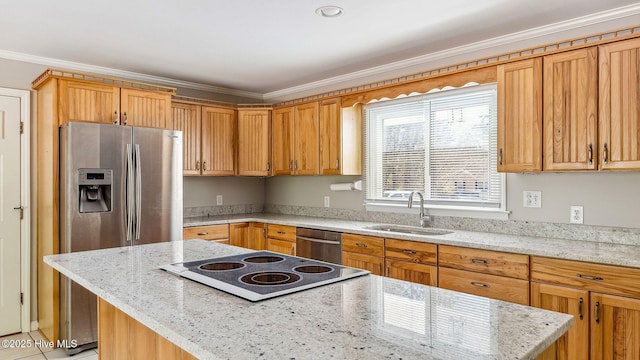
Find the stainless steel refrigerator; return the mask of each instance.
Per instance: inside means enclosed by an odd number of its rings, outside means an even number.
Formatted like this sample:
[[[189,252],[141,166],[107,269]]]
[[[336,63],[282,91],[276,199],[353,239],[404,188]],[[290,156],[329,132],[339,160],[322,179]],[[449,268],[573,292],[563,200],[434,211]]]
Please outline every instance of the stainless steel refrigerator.
[[[177,240],[182,240],[183,214],[182,131],[88,123],[70,122],[60,127],[60,251],[64,253]],[[96,296],[65,277],[61,275],[60,324],[61,340],[66,340],[67,352],[72,354],[97,346],[97,313]]]

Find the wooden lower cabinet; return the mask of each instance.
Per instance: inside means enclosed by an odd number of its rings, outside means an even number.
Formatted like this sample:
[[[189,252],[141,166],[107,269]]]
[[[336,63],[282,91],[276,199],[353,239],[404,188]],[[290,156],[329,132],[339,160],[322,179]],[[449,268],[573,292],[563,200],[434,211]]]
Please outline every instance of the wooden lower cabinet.
[[[439,287],[451,290],[472,294],[525,305],[529,305],[529,282],[524,280],[460,270],[441,267],[438,271],[439,281]]]
[[[597,293],[591,293],[590,303],[591,313],[591,360],[623,360],[640,359],[640,299]]]
[[[537,360],[554,360],[558,359],[575,360],[589,360],[589,336],[590,318],[589,292],[585,290],[577,289],[561,286],[531,282],[531,306],[548,310],[569,314],[574,316],[574,324],[566,334],[565,334],[537,358]]]
[[[196,239],[209,240],[227,244],[229,243],[229,225],[225,224],[219,225],[202,226],[194,227],[188,227],[183,229],[183,240],[189,240]]]
[[[383,275],[384,257],[357,253],[348,252],[342,251],[342,265],[366,270],[370,271],[373,275]]]
[[[387,259],[385,263],[385,275],[388,277],[431,286],[437,286],[437,267],[435,266],[396,260],[389,260]]]
[[[271,238],[267,238],[267,250],[288,255],[296,255],[296,243],[284,240],[277,239]]]
[[[154,359],[163,360],[195,360],[196,358],[187,352],[121,311],[102,299],[98,297],[98,357],[102,360]]]
[[[247,243],[246,247],[250,249],[257,250],[265,250],[267,246],[266,243],[266,223],[253,222],[249,224],[248,231]]]

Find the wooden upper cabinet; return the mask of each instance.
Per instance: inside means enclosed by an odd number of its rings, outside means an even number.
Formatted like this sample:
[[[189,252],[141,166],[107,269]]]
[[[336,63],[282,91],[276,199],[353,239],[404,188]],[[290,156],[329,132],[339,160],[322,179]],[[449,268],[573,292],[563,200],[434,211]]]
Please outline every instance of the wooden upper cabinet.
[[[319,105],[319,125],[320,131],[319,135],[320,155],[320,173],[324,175],[341,175],[341,119],[340,115],[341,113],[340,98],[332,99],[321,101]]]
[[[121,124],[125,125],[145,127],[162,128],[169,129],[173,128],[172,123],[171,110],[171,94],[167,93],[159,93],[150,91],[121,88]]]
[[[202,175],[235,175],[235,170],[236,133],[237,117],[236,110],[230,109],[210,107],[202,107],[202,162],[201,167],[202,171]]]
[[[598,82],[597,48],[593,47],[546,56],[543,60],[544,64],[544,100],[543,104],[544,114],[544,170],[556,171],[571,170],[597,170],[597,110],[598,94],[597,90]]]
[[[604,170],[640,170],[640,80],[640,38],[608,44],[599,47],[599,132],[600,168]]]
[[[59,80],[59,101],[58,105],[59,117],[59,126],[70,121],[78,121],[111,124],[118,124],[120,117],[120,89],[114,86],[97,83],[82,82],[65,80]]]
[[[238,112],[238,175],[249,176],[266,176],[270,174],[271,167],[270,154],[270,110],[265,109],[261,110],[246,110],[240,109]]]
[[[501,65],[497,66],[498,102],[498,171],[505,172],[533,172],[542,170],[542,58],[535,58]]]
[[[272,116],[272,175],[289,175],[293,174],[293,157],[294,139],[293,135],[294,123],[293,124],[294,114],[293,107],[273,109]]]
[[[200,175],[201,153],[201,107],[193,104],[184,104],[173,102],[172,109],[173,129],[183,131],[183,175]]]
[[[306,104],[295,106],[294,111],[294,157],[293,170],[295,175],[315,175],[319,174],[319,106],[318,102],[315,102]]]

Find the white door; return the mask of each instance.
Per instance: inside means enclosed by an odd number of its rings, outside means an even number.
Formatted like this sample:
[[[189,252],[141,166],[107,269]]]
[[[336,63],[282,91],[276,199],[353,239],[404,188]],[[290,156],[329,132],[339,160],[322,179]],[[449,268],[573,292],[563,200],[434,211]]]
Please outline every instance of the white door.
[[[21,331],[21,267],[20,211],[15,209],[20,207],[20,97],[0,96],[0,320],[0,336]]]

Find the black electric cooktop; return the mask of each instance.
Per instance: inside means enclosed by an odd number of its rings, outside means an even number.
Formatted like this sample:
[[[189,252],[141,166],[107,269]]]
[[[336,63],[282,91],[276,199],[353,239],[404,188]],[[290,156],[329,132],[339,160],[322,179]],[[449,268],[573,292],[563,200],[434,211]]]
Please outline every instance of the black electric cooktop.
[[[320,261],[265,251],[259,251],[250,253],[163,265],[160,268],[174,274],[252,301],[258,301],[369,274],[368,271]]]

